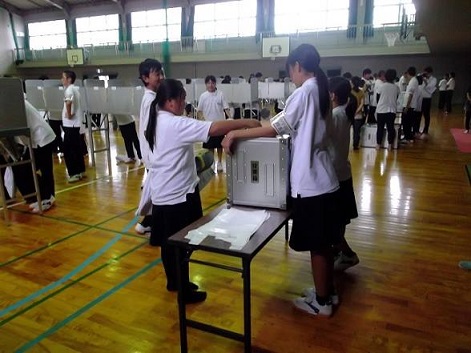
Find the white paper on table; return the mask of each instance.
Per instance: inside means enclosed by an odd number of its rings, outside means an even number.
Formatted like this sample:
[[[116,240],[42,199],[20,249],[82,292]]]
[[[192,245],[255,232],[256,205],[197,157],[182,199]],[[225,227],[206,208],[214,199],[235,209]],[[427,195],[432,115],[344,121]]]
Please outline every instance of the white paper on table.
[[[250,238],[271,215],[265,210],[242,210],[235,208],[223,209],[213,220],[203,225],[196,229],[189,231],[185,238],[190,240],[190,244],[198,245],[208,236],[213,236],[217,239],[223,240],[231,244],[230,249],[239,250],[243,248]]]

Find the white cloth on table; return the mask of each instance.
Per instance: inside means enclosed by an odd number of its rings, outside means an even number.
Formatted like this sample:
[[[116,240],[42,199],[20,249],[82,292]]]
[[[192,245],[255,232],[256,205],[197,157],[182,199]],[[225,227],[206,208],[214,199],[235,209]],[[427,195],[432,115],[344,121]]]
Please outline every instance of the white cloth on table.
[[[214,219],[196,229],[189,231],[185,238],[190,240],[190,244],[198,245],[208,236],[213,236],[216,238],[230,243],[230,249],[236,250],[240,250],[246,245],[250,238],[271,215],[265,210],[242,210],[235,208],[223,209]]]

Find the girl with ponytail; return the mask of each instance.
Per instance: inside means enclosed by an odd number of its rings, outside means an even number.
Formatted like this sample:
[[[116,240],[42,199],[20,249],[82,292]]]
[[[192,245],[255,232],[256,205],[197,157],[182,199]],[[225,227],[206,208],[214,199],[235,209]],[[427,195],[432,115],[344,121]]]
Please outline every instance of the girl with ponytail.
[[[226,135],[222,145],[227,153],[231,153],[231,147],[239,138],[270,137],[289,134],[292,142],[291,155],[290,181],[293,210],[293,226],[289,244],[291,248],[297,251],[309,251],[311,256],[311,267],[316,290],[309,288],[304,291],[305,296],[296,298],[293,302],[296,307],[310,314],[328,316],[332,315],[332,296],[336,294],[333,281],[333,263],[332,246],[339,241],[340,218],[337,212],[337,205],[339,184],[334,167],[328,152],[327,121],[330,117],[330,102],[327,79],[320,66],[320,57],[315,47],[309,44],[302,44],[291,52],[287,59],[286,67],[292,81],[297,87],[287,100],[284,111],[272,118],[269,126],[245,130],[232,131]]]

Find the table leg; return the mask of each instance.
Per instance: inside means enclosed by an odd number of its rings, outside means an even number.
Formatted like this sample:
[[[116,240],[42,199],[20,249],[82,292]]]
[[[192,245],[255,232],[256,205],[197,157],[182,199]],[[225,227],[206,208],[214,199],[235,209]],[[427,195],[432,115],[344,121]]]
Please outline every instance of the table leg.
[[[187,327],[186,308],[184,300],[183,277],[183,262],[187,260],[184,257],[184,251],[178,247],[175,247],[177,266],[177,270],[178,300],[179,320],[180,328],[180,339],[181,353],[188,353],[187,332]]]
[[[252,353],[251,344],[251,288],[250,267],[251,259],[242,259],[243,283],[244,310],[244,353]]]

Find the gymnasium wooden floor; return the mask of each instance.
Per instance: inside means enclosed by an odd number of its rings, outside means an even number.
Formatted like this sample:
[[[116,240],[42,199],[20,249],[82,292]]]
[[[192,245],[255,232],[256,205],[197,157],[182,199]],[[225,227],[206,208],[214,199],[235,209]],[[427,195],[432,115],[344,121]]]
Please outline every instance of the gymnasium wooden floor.
[[[252,264],[252,316],[254,352],[301,353],[345,352],[372,353],[471,353],[471,273],[458,268],[458,261],[471,258],[471,186],[463,166],[471,161],[471,154],[459,153],[449,129],[462,126],[462,112],[443,118],[433,114],[430,139],[406,146],[397,151],[366,149],[351,152],[355,188],[360,217],[347,227],[347,238],[360,257],[360,264],[337,276],[341,304],[330,319],[312,317],[294,309],[290,301],[306,287],[312,285],[308,254],[289,250],[281,231],[255,258]],[[42,216],[29,213],[25,204],[13,206],[9,212],[9,223],[0,220],[0,352],[98,352],[129,353],[180,352],[176,295],[165,290],[165,279],[158,248],[149,247],[146,239],[134,233],[135,215],[144,169],[133,165],[113,165],[112,177],[108,177],[104,156],[98,156],[97,169],[88,167],[88,179],[70,186],[65,182],[64,161],[56,158],[57,205]],[[188,316],[242,332],[242,283],[240,275],[192,264],[191,269],[192,280],[208,291],[208,300],[201,304],[188,306]],[[234,353],[243,351],[242,343],[189,329],[189,352],[210,353]],[[203,208],[207,212],[225,200],[225,174],[218,174],[202,192]],[[119,133],[112,133],[113,156],[125,153]],[[194,253],[195,257],[230,263],[226,258]]]

